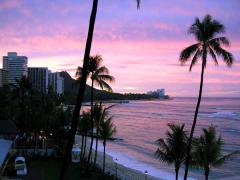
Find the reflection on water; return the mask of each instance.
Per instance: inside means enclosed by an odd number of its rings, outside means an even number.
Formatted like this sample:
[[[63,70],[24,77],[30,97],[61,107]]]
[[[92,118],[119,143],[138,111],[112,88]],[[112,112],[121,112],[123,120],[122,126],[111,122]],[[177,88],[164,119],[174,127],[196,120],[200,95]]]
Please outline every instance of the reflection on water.
[[[189,132],[193,118],[196,100],[193,98],[174,98],[173,100],[165,101],[132,101],[127,104],[120,104],[110,109],[110,113],[114,118],[114,122],[117,127],[117,137],[125,139],[123,141],[111,143],[108,148],[112,152],[120,152],[136,160],[140,166],[142,162],[143,169],[151,168],[164,170],[165,171],[174,172],[173,167],[170,168],[164,164],[159,162],[154,156],[154,153],[156,149],[154,142],[159,138],[164,136],[166,129],[168,123],[184,123]],[[218,131],[225,141],[224,152],[229,152],[235,150],[240,150],[240,99],[236,98],[235,99],[225,98],[227,99],[219,98],[204,98],[202,102],[195,135],[200,133],[202,128],[212,125],[216,126]],[[235,157],[221,167],[214,169],[210,177],[213,179],[224,178],[231,179],[231,177],[240,177],[240,157]],[[201,178],[203,172],[196,170],[191,170],[191,177]],[[145,167],[147,163],[150,167]],[[184,174],[182,169],[180,174]],[[156,172],[152,172],[152,174],[156,174]]]

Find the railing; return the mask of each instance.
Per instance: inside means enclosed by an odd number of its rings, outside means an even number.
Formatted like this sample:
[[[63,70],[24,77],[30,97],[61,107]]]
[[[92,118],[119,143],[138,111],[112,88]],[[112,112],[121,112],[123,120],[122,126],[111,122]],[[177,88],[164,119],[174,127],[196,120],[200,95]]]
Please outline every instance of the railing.
[[[4,172],[9,160],[10,156],[7,156],[7,158],[4,162],[2,166],[1,168],[0,166],[0,180],[1,180]]]

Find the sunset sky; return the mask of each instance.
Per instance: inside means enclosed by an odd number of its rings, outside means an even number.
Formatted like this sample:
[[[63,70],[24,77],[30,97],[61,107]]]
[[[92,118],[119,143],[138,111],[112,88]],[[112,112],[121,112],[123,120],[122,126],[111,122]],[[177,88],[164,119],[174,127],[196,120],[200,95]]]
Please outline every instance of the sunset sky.
[[[101,54],[104,60],[104,65],[110,69],[110,73],[116,78],[116,82],[112,86],[115,92],[144,92],[161,88],[165,88],[167,93],[172,96],[197,96],[198,92],[200,77],[200,66],[196,65],[191,72],[188,71],[189,66],[181,66],[178,60],[180,51],[185,47],[195,42],[195,38],[187,34],[187,30],[197,16],[202,19],[206,14],[210,14],[216,19],[223,23],[226,27],[226,36],[231,40],[231,46],[228,50],[232,52],[235,58],[235,62],[232,68],[228,68],[219,57],[219,66],[214,65],[211,58],[208,59],[208,64],[205,77],[203,96],[240,97],[240,20],[239,16],[240,4],[239,0],[159,0],[142,0],[141,6],[140,10],[137,10],[135,0],[99,0],[99,5],[91,54]],[[0,56],[6,55],[8,51],[16,51],[18,54],[28,56],[29,60],[29,66],[42,67],[49,67],[50,70],[57,71],[67,71],[74,77],[77,66],[82,65],[83,54],[85,45],[92,2],[92,0],[0,0]],[[2,63],[0,60],[0,67]]]

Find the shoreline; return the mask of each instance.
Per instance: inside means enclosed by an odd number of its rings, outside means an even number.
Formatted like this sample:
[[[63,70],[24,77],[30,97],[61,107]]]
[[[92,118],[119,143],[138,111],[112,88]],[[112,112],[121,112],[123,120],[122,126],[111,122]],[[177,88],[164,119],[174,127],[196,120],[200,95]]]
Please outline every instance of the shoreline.
[[[161,170],[147,164],[142,163],[136,159],[134,159],[125,154],[120,153],[122,152],[117,152],[109,151],[107,147],[106,150],[106,158],[105,173],[109,173],[115,176],[117,175],[120,178],[124,180],[127,179],[134,179],[145,180],[147,176],[147,180],[161,180],[159,179],[170,180],[175,179],[175,172],[171,173],[167,171]],[[100,140],[99,142],[98,151],[97,162],[96,162],[99,167],[102,168],[103,158],[103,148]],[[75,139],[75,143],[78,144],[78,147],[81,148],[81,136],[76,134]],[[92,155],[91,161],[92,160],[93,161],[95,153],[95,146],[93,146]],[[87,145],[87,149],[86,147],[87,153],[89,150],[89,145]],[[149,171],[148,172],[147,175],[145,174],[145,170]],[[179,176],[179,180],[183,178]],[[193,178],[189,178],[187,179],[193,180]],[[143,168],[143,166],[145,167],[147,168]],[[89,138],[88,141],[90,140]]]

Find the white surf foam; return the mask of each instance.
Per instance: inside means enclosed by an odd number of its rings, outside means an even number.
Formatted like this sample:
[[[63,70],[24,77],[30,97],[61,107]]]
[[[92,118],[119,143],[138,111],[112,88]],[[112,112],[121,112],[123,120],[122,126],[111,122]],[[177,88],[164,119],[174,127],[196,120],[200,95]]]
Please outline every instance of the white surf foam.
[[[227,117],[234,117],[238,115],[234,112],[226,111],[224,112],[218,112],[212,113],[207,117],[213,117],[211,118],[216,117],[221,117],[219,118],[224,117],[222,118]]]
[[[110,155],[116,163],[116,160],[115,160],[117,157],[117,163],[129,168],[139,171],[143,173],[147,170],[148,174],[149,175],[159,179],[170,180],[175,179],[175,174],[158,169],[148,164],[142,162],[130,156],[123,153],[110,150],[106,148],[106,154]],[[98,150],[99,152],[103,152],[103,147],[100,141],[98,148],[99,146]],[[189,177],[188,179],[190,180],[194,180],[194,178]],[[183,179],[183,177],[179,176],[179,179]]]

